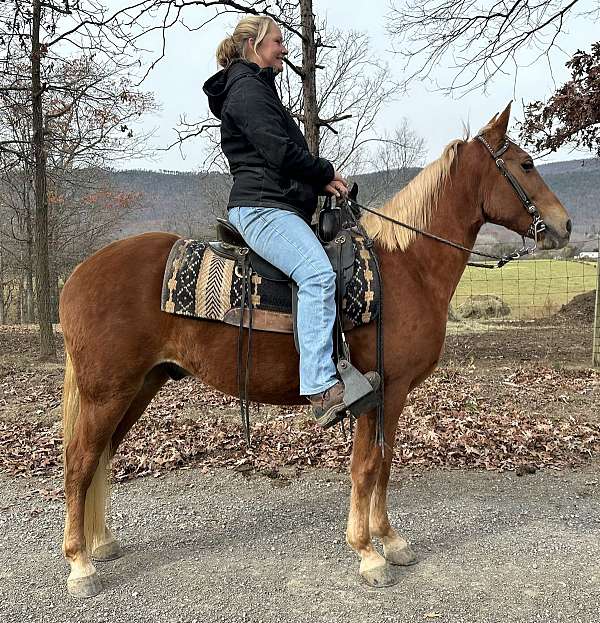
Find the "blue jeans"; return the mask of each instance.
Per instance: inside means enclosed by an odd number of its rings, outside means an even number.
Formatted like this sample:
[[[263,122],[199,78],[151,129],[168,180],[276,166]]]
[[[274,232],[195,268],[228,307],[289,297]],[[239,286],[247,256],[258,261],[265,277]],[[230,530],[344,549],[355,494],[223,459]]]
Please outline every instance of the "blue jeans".
[[[332,359],[333,347],[333,328],[336,310],[335,295],[335,274],[328,258],[316,236],[304,220],[292,212],[277,208],[237,207],[229,210],[229,220],[253,250],[294,280],[298,286],[298,301],[297,324],[300,355],[300,395],[310,395],[322,392],[331,387],[337,382],[335,366]]]

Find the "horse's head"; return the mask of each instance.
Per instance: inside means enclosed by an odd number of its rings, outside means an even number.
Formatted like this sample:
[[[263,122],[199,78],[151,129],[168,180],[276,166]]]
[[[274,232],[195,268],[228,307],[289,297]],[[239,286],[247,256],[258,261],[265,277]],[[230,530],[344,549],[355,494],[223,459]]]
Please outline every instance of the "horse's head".
[[[571,232],[571,221],[567,212],[557,197],[548,187],[536,169],[531,156],[517,145],[508,139],[506,135],[510,113],[510,103],[500,116],[495,116],[473,141],[475,147],[481,151],[481,159],[489,162],[483,182],[484,193],[483,200],[484,217],[486,221],[501,225],[522,235],[534,237],[533,227],[538,213],[546,227],[538,236],[539,247],[543,249],[562,248],[568,243]]]

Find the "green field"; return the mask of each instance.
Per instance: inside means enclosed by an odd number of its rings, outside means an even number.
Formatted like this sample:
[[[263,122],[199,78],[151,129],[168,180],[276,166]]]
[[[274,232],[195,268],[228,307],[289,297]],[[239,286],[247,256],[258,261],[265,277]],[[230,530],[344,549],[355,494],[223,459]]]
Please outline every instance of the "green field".
[[[474,295],[493,295],[501,298],[511,309],[511,318],[521,318],[526,319],[548,316],[554,313],[564,304],[568,302],[575,296],[596,288],[597,271],[596,262],[585,262],[561,260],[525,260],[512,262],[502,269],[494,270],[467,267],[459,284],[452,302],[453,306],[458,309],[467,298]]]

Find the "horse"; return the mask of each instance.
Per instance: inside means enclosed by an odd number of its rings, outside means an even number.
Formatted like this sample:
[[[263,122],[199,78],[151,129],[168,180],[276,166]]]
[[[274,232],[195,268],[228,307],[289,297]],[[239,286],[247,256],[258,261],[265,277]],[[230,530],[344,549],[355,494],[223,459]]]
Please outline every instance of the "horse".
[[[121,549],[106,523],[107,467],[119,444],[175,369],[182,370],[226,394],[237,395],[236,347],[239,329],[216,321],[190,319],[160,311],[161,288],[166,259],[178,236],[167,233],[146,233],[109,244],[77,266],[64,286],[60,300],[60,317],[67,351],[63,403],[64,445],[64,480],[66,511],[63,552],[71,568],[66,587],[71,595],[91,598],[103,589],[93,562],[120,557]],[[387,511],[387,490],[397,423],[408,393],[433,372],[443,351],[448,307],[469,258],[469,252],[445,245],[369,213],[360,221],[375,244],[379,259],[384,301],[384,451],[376,442],[376,415],[374,411],[357,418],[350,468],[352,485],[346,535],[347,544],[360,556],[359,574],[368,585],[382,587],[396,582],[390,565],[411,565],[417,560],[410,544],[390,524]],[[546,228],[536,238],[541,249],[562,248],[569,240],[572,225],[567,211],[539,175],[530,156],[506,136],[511,104],[500,115],[496,114],[475,138],[458,139],[449,144],[441,155],[380,209],[383,214],[472,249],[484,222],[496,223],[522,235],[531,234],[532,212],[507,179],[506,169],[537,208]],[[251,401],[282,405],[300,404],[297,354],[291,334],[254,332],[248,397]],[[370,371],[376,364],[375,327],[373,323],[356,328],[347,334],[356,368]],[[383,555],[373,546],[373,536],[383,541]],[[503,145],[502,159],[496,152]],[[498,170],[500,159],[506,171]]]

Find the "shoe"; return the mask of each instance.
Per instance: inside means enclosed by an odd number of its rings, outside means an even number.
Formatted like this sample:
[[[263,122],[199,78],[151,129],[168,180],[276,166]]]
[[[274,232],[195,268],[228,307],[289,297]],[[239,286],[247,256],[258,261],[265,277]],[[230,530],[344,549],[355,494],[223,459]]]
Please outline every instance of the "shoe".
[[[335,385],[325,391],[308,397],[309,402],[312,406],[313,416],[317,422],[322,428],[326,429],[342,419],[343,419],[346,406],[343,400],[344,390],[344,386],[342,382],[338,381]]]
[[[313,415],[318,424],[324,429],[331,427],[346,417],[347,406],[344,402],[344,384],[340,380],[334,385],[323,392],[307,397],[312,407]],[[373,391],[377,391],[380,385],[381,380],[379,374],[373,371],[369,371],[364,375],[371,385]]]

